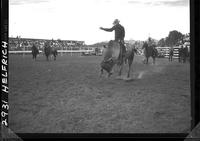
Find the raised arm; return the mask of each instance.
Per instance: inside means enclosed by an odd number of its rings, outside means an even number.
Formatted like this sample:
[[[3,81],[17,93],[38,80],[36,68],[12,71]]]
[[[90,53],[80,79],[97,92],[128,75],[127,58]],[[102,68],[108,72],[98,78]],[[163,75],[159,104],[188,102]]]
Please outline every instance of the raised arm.
[[[106,28],[100,27],[100,29],[106,31],[111,32],[115,29],[114,25],[112,28]]]

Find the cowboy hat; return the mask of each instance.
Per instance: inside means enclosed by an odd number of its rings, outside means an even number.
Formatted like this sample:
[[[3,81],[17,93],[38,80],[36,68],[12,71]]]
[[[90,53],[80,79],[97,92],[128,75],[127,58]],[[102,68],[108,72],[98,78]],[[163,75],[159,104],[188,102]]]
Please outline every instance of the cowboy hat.
[[[113,23],[114,24],[118,24],[120,21],[117,19],[115,19]]]

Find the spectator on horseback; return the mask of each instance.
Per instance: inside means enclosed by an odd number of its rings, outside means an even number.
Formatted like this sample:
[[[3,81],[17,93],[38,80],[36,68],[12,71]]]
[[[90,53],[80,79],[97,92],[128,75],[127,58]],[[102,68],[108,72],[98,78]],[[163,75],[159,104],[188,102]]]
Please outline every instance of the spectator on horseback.
[[[115,19],[113,23],[113,27],[111,28],[106,28],[100,27],[100,29],[106,31],[110,32],[115,31],[115,41],[119,42],[121,49],[119,57],[119,61],[120,59],[121,61],[124,56],[126,52],[126,48],[124,44],[125,30],[123,26],[121,25],[119,20],[117,19]]]
[[[33,55],[33,59],[37,60],[36,59],[36,58],[39,53],[39,49],[37,47],[35,42],[33,42],[33,44],[31,48],[32,54]]]
[[[156,45],[152,38],[149,37],[148,40],[148,44],[147,42],[148,46],[146,47],[152,47],[153,48],[153,52],[152,53],[153,57],[157,57],[158,53],[157,48],[156,50]]]
[[[33,50],[37,48],[36,46],[36,42],[33,42],[31,49]]]

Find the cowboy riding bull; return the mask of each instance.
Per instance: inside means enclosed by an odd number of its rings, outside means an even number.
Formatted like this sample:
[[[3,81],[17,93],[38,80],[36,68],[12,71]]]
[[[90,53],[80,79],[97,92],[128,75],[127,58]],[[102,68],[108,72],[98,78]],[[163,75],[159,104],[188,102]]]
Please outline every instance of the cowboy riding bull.
[[[113,23],[114,26],[111,28],[106,28],[100,27],[100,29],[106,31],[110,32],[115,31],[115,39],[114,41],[112,40],[109,42],[107,47],[104,46],[104,59],[101,63],[101,75],[103,74],[103,70],[106,70],[108,73],[108,77],[112,75],[112,69],[115,64],[116,64],[119,66],[120,66],[119,76],[121,76],[122,71],[123,67],[123,64],[127,62],[128,60],[129,68],[127,76],[128,78],[130,75],[130,71],[134,56],[134,52],[136,52],[136,49],[134,48],[132,48],[128,50],[126,50],[126,48],[124,44],[125,31],[124,27],[120,24],[118,23],[120,22],[117,18]]]

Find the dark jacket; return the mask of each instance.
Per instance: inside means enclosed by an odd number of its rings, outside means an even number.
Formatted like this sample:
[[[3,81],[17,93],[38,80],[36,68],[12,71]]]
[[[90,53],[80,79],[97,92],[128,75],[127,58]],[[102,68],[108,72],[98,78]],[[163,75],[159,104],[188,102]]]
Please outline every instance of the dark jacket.
[[[173,49],[171,49],[170,48],[169,55],[173,56]]]
[[[125,30],[123,26],[119,24],[114,25],[112,28],[103,28],[103,30],[110,32],[112,32],[114,29],[115,33],[115,40],[117,41],[121,40],[119,41],[123,41],[125,36]]]

